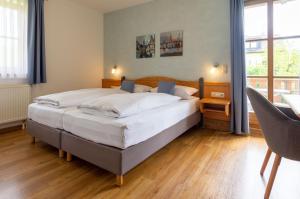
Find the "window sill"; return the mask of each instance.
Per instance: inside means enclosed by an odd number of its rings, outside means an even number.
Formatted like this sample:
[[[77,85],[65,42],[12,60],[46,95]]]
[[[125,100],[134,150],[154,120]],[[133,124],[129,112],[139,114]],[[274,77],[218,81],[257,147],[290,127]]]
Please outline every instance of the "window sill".
[[[22,84],[28,84],[28,80],[26,79],[1,79],[0,77],[0,84],[3,85],[7,85]]]

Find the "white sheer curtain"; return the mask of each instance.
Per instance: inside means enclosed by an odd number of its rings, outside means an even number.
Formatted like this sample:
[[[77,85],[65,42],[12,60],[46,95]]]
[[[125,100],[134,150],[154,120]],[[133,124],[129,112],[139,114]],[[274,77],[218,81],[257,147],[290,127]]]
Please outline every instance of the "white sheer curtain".
[[[27,77],[27,36],[28,4],[28,0],[0,0],[0,80],[26,79]]]

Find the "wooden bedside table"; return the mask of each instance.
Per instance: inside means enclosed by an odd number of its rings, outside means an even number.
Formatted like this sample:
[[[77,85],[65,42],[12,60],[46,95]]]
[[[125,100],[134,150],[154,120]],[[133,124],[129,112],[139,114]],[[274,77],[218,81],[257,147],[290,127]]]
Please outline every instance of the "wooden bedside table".
[[[204,98],[200,100],[200,109],[201,113],[210,112],[212,112],[225,113],[225,114],[228,118],[230,114],[230,100],[223,99],[211,98]],[[204,105],[220,106],[224,106],[224,110],[222,110],[212,107],[207,107]]]

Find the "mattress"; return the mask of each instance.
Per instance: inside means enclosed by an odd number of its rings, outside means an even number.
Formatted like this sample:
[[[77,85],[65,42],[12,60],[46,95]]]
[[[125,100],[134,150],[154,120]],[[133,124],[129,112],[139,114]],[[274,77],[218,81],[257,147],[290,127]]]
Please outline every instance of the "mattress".
[[[158,134],[164,130],[170,127],[189,116],[198,111],[198,98],[193,98],[189,100],[181,100],[168,105],[149,110],[135,115],[123,118],[111,118],[86,114],[77,109],[65,112],[63,119],[63,129],[66,131],[83,138],[94,142],[124,149],[144,141]]]
[[[58,108],[50,107],[45,105],[41,105],[36,103],[33,103],[29,105],[28,110],[28,118],[33,120],[34,121],[47,126],[59,129],[63,129],[63,117],[66,112],[72,110],[76,109],[75,107],[63,108]]]

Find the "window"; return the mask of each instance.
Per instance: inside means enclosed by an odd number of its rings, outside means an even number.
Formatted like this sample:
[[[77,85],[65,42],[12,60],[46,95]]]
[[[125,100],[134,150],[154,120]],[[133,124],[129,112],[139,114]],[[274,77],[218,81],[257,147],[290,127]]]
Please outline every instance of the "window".
[[[27,75],[27,19],[28,17],[27,12],[28,8],[27,4],[27,0],[0,0],[0,80],[4,80],[6,81],[20,79],[26,79]]]
[[[256,89],[275,103],[284,103],[284,102],[281,96],[284,94],[300,94],[300,26],[298,25],[300,17],[300,0],[269,1],[265,0],[261,0],[260,3],[253,4],[245,6],[245,37],[247,80],[248,84]]]

